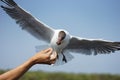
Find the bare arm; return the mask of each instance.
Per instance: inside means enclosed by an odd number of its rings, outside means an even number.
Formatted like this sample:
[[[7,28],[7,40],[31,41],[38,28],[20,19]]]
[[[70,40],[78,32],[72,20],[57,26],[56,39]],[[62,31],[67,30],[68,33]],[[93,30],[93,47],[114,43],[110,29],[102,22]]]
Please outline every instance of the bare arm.
[[[15,80],[19,79],[22,75],[30,69],[33,65],[38,64],[53,64],[55,61],[57,56],[58,55],[54,52],[55,53],[54,56],[51,56],[53,50],[50,48],[45,50],[44,50],[40,52],[39,52],[35,55],[29,59],[21,65],[17,67],[16,68],[9,71],[1,75],[0,76],[0,80]]]

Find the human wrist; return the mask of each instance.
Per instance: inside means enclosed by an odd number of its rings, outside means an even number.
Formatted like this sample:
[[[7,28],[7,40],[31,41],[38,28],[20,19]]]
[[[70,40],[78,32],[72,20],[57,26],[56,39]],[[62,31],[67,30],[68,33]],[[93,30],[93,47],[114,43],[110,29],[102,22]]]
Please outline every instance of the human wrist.
[[[36,64],[36,59],[32,57],[32,58],[29,59],[29,61],[31,65],[32,66]]]

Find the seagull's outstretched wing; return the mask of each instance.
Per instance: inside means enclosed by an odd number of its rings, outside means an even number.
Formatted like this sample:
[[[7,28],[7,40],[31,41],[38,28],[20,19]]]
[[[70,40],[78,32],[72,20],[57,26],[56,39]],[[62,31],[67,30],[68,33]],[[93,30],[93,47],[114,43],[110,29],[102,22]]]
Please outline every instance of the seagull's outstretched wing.
[[[17,5],[13,0],[0,0],[3,2],[7,5],[9,6],[1,6],[6,13],[11,17],[16,20],[16,23],[20,25],[22,28],[23,29],[27,31],[34,36],[39,39],[42,39],[46,41],[46,42],[50,42],[52,35],[53,37],[54,31],[54,30],[46,25],[39,21],[35,18],[29,13],[24,10]]]
[[[66,48],[66,50],[69,50],[73,52],[81,53],[85,54],[90,55],[93,53],[95,55],[99,54],[103,54],[115,52],[115,51],[120,50],[120,42],[113,42],[101,40],[93,40],[81,39],[76,37],[72,37],[70,41],[70,42]]]

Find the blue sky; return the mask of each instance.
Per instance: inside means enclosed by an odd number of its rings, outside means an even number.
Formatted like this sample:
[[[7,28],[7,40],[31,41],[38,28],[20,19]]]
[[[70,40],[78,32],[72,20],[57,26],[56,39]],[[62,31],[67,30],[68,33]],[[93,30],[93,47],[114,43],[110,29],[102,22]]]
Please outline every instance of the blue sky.
[[[46,24],[53,28],[58,29],[60,28],[65,29],[72,35],[79,36],[79,37],[97,39],[102,39],[114,41],[120,41],[120,0],[35,0],[37,1],[29,0],[15,0],[20,6],[29,12],[34,16]],[[12,20],[1,8],[0,10],[0,61],[0,69],[4,69],[13,68],[21,64],[35,54],[35,46],[37,45],[46,44],[43,42],[38,40],[32,36],[28,33],[20,29],[20,27],[16,24],[14,20]],[[120,74],[120,51],[115,53],[110,54],[93,56],[88,56],[80,54],[72,53],[73,54],[75,58],[71,61],[65,65],[57,66],[37,65],[31,68],[33,70],[54,71],[74,72],[75,73],[103,73]],[[0,4],[2,4],[1,1]]]

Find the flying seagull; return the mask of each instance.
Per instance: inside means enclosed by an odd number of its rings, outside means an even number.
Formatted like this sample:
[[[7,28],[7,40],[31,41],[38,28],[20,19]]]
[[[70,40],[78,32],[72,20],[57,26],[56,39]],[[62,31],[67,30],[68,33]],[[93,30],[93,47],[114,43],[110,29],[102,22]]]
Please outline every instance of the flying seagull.
[[[16,23],[24,30],[25,30],[38,39],[41,40],[41,39],[47,42],[50,46],[51,47],[56,51],[58,56],[57,55],[57,59],[55,63],[56,64],[62,64],[66,63],[72,59],[74,57],[68,52],[73,52],[80,53],[88,55],[107,54],[112,53],[116,51],[120,50],[120,42],[114,42],[105,40],[93,39],[86,39],[70,35],[66,30],[62,29],[58,29],[56,30],[48,26],[42,22],[38,20],[29,13],[20,7],[12,0],[1,0],[2,2],[6,4],[6,6],[3,6],[2,4],[1,8],[12,18],[15,19]]]

